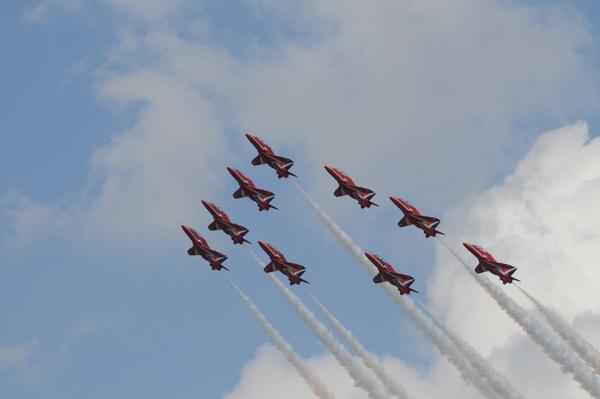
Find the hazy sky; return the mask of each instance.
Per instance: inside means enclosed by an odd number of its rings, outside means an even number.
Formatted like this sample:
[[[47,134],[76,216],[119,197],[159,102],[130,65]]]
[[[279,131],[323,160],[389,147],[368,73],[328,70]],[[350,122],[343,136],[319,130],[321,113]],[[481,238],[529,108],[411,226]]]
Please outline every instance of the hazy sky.
[[[215,201],[237,222],[251,229],[246,239],[270,241],[292,261],[305,265],[310,286],[293,289],[311,307],[309,291],[319,298],[416,398],[475,398],[479,397],[325,229],[290,181],[277,179],[274,170],[249,163],[257,153],[242,134],[248,130],[264,138],[276,151],[295,160],[296,180],[362,247],[389,260],[397,270],[414,276],[417,294],[529,398],[588,398],[571,378],[563,374],[482,291],[446,252],[416,229],[396,227],[401,214],[386,197],[396,194],[414,203],[424,213],[440,217],[447,240],[475,266],[475,260],[459,245],[464,241],[480,243],[504,262],[519,266],[518,275],[527,291],[551,306],[589,340],[600,347],[600,303],[597,292],[600,227],[600,144],[598,140],[600,8],[596,1],[416,0],[377,1],[267,0],[27,0],[0,4],[1,87],[0,96],[0,313],[4,322],[0,334],[0,398],[281,398],[307,398],[310,392],[274,347],[222,275],[200,259],[186,255],[190,243],[178,225],[193,225],[216,249],[228,255],[229,276],[255,301],[272,323],[341,399],[365,398],[367,394],[358,390],[254,263],[248,248],[265,257],[258,245],[234,247],[226,235],[206,229],[211,219],[199,200]],[[322,165],[335,165],[378,193],[373,200],[382,207],[361,210],[354,200],[332,196],[336,186]],[[250,200],[231,198],[237,186],[225,166],[240,168],[261,187],[275,192],[276,211],[260,212]],[[502,289],[529,309],[533,307],[511,286]]]

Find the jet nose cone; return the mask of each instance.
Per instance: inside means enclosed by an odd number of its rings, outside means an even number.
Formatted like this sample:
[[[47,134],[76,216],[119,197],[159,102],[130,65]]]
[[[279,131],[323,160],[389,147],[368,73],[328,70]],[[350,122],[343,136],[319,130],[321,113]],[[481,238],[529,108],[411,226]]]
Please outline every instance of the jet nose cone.
[[[366,257],[370,260],[373,260],[373,254],[369,253],[370,252],[366,252],[364,253]]]
[[[327,165],[324,165],[325,170],[330,174],[330,175],[335,176],[334,171],[332,167]]]
[[[208,210],[210,207],[210,202],[209,202],[205,200],[201,200],[201,202]]]
[[[250,140],[254,138],[255,137],[251,134],[249,133],[251,132],[245,132],[245,136]]]
[[[463,242],[463,246],[467,248],[468,249],[470,249],[472,246],[473,245],[466,242]]]
[[[263,248],[266,252],[268,244],[266,242],[259,240],[257,241],[258,243],[261,247],[262,248]]]

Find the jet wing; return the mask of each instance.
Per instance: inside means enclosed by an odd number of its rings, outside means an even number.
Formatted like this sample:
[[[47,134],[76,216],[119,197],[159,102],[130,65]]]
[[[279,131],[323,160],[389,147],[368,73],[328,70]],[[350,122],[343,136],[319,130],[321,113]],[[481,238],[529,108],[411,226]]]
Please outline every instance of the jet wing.
[[[272,155],[271,157],[275,159],[279,164],[281,168],[287,169],[291,167],[294,163],[291,159],[276,155]]]
[[[254,189],[255,192],[260,195],[263,199],[267,201],[270,199],[274,198],[275,194],[271,192],[266,190],[260,189]]]
[[[377,284],[384,282],[385,280],[384,276],[380,273],[379,273],[373,278],[373,282]]]
[[[393,279],[404,281],[409,280],[415,280],[412,277],[404,274],[393,271],[386,270],[385,273],[386,274]]]
[[[233,194],[233,197],[237,199],[249,196],[247,190],[241,187],[240,188],[236,190]]]
[[[498,262],[494,262],[493,264],[496,268],[500,269],[500,272],[504,274],[510,275],[516,271],[518,269],[514,266]]]
[[[247,233],[248,233],[249,230],[243,226],[236,224],[232,223],[230,226],[232,231],[237,234],[242,236]]]
[[[334,196],[338,197],[346,195],[346,194],[342,186],[340,185],[334,192]]]
[[[356,186],[355,185],[354,189],[359,192],[363,194],[370,194],[375,195],[375,193],[374,191],[364,187]]]
[[[301,265],[295,263],[289,262],[285,261],[287,262],[282,262],[285,267],[295,273],[299,272],[300,271],[305,270],[305,267]]]
[[[411,225],[413,223],[405,216],[398,222],[398,226],[403,227]]]
[[[414,282],[414,278],[410,276],[399,273],[393,273],[394,277],[395,280],[400,282],[402,286],[409,286]]]
[[[275,272],[276,268],[273,262],[269,262],[264,268],[264,272],[267,273]]]
[[[260,154],[253,159],[252,159],[251,163],[256,166],[258,165],[262,165],[266,163],[263,156]]]
[[[213,259],[214,261],[221,262],[227,259],[227,256],[215,250],[210,249],[208,252]]]
[[[200,255],[200,252],[195,248],[197,247],[193,246],[192,247],[188,249],[187,253],[191,256]]]
[[[475,269],[475,272],[479,274],[480,273],[482,273],[486,271],[486,270],[483,264],[481,263],[479,263]]]
[[[429,226],[433,228],[437,227],[437,226],[440,222],[440,220],[438,218],[426,216],[416,216],[419,218],[423,221]]]

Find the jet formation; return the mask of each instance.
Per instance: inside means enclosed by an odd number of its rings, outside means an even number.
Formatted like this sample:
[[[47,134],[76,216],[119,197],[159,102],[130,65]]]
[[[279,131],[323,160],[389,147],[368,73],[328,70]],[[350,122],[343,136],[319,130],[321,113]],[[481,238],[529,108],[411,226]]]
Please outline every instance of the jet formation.
[[[245,136],[258,152],[257,156],[251,160],[251,164],[256,166],[265,164],[275,170],[278,178],[298,177],[289,170],[294,164],[293,160],[275,153],[272,148],[257,136],[246,132]],[[436,217],[422,215],[416,207],[400,197],[390,196],[390,200],[401,210],[403,216],[398,223],[398,227],[414,226],[423,231],[426,238],[445,234],[436,229],[442,221]],[[362,209],[380,205],[371,201],[376,194],[373,190],[357,185],[345,172],[325,164],[324,169],[336,180],[338,186],[332,194],[336,197],[348,196],[357,201]],[[375,284],[388,283],[396,287],[401,295],[419,292],[410,287],[416,281],[413,277],[396,271],[392,265],[379,256],[365,251],[365,256],[379,272],[373,279]],[[258,243],[271,260],[264,268],[265,273],[279,272],[287,277],[290,285],[298,285],[309,282],[301,278],[307,269],[299,264],[289,262],[283,254],[272,245],[260,239]],[[227,167],[228,171],[234,178],[240,187],[232,194],[235,199],[247,197],[257,204],[259,212],[278,208],[270,204],[275,197],[274,193],[257,187],[251,179],[238,169]],[[476,244],[464,243],[465,248],[476,257],[479,263],[473,270],[477,273],[488,272],[498,277],[505,285],[519,280],[513,276],[517,267],[496,261],[491,254]],[[252,243],[243,237],[250,231],[246,227],[232,222],[228,215],[215,204],[207,200],[200,200],[214,219],[208,226],[210,231],[221,230],[231,238],[234,244]],[[222,263],[227,259],[225,255],[211,248],[205,239],[192,228],[182,224],[182,229],[192,242],[192,246],[188,251],[188,255],[199,255],[207,261],[213,270],[228,270]]]

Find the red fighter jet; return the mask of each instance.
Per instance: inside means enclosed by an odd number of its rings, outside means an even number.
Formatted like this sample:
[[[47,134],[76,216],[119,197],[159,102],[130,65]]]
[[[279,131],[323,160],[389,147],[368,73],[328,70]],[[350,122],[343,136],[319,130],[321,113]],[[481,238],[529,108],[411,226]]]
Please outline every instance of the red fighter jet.
[[[248,233],[249,230],[243,226],[233,223],[225,212],[218,208],[215,204],[205,200],[201,200],[202,203],[211,214],[215,220],[208,225],[208,229],[212,231],[219,230],[223,230],[228,235],[229,235],[235,244],[241,244],[244,242],[251,243],[243,237]]]
[[[258,137],[247,133],[245,134],[250,143],[258,150],[258,154],[252,161],[253,166],[266,164],[275,170],[277,173],[278,178],[286,178],[290,176],[298,177],[288,170],[293,166],[294,162],[292,160],[275,154],[271,147],[265,143]]]
[[[516,278],[512,277],[513,273],[518,269],[514,266],[498,262],[495,259],[489,252],[477,245],[466,243],[462,244],[478,259],[479,263],[475,269],[476,273],[490,272],[495,275],[497,275],[504,284],[512,283],[514,280],[521,281]]]
[[[356,185],[352,179],[343,172],[338,169],[325,165],[324,167],[331,176],[338,182],[339,186],[333,193],[337,197],[348,195],[359,202],[361,208],[369,207],[372,205],[379,206],[375,203],[370,201],[375,194],[372,190]]]
[[[257,188],[251,180],[240,171],[231,167],[227,167],[227,169],[232,176],[236,179],[240,187],[233,193],[233,197],[237,199],[238,198],[248,197],[258,205],[259,211],[268,210],[271,208],[279,209],[269,203],[275,198],[273,193],[269,191]]]
[[[441,222],[437,218],[421,215],[419,211],[412,205],[406,201],[398,197],[390,196],[390,200],[404,213],[404,217],[398,222],[398,226],[403,227],[413,225],[424,231],[426,237],[434,237],[438,234],[445,234],[435,229]]]
[[[258,243],[267,254],[271,261],[264,269],[267,274],[275,271],[279,271],[289,278],[289,285],[301,284],[301,282],[310,283],[300,277],[305,273],[305,268],[304,266],[287,261],[283,254],[268,243],[259,240]]]
[[[227,259],[227,256],[215,250],[211,249],[209,245],[205,239],[192,228],[185,225],[181,225],[182,229],[192,242],[192,247],[187,252],[189,256],[199,255],[207,261],[208,261],[213,271],[214,270],[219,270],[223,269],[230,270],[221,264]]]
[[[387,262],[380,257],[371,253],[365,252],[365,256],[378,268],[378,274],[373,279],[374,283],[378,284],[386,281],[397,287],[401,295],[408,294],[412,292],[418,293],[419,292],[409,287],[414,282],[414,278],[410,276],[396,272],[394,268]]]

